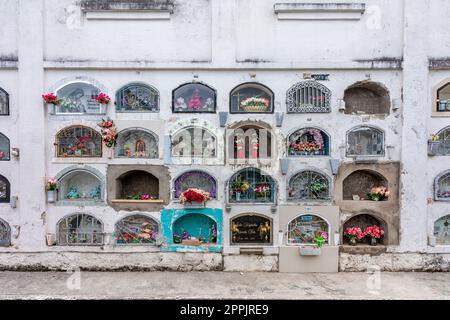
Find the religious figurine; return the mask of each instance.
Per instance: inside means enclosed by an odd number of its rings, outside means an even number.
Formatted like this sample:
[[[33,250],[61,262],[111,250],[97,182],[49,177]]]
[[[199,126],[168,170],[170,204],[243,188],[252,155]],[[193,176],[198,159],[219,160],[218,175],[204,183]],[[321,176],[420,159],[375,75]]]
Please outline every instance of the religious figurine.
[[[101,186],[99,185],[93,189],[90,193],[90,197],[95,199],[99,199],[101,196]]]
[[[69,191],[66,196],[67,199],[78,199],[80,197],[77,189],[78,188],[72,187],[69,190]]]
[[[187,105],[183,97],[179,97],[176,101],[175,105],[175,109],[178,111],[185,111],[187,109]]]
[[[261,240],[262,239],[264,239],[265,242],[267,242],[269,241],[270,229],[271,229],[270,225],[268,221],[266,221],[264,225],[260,225],[258,228],[259,230]]]

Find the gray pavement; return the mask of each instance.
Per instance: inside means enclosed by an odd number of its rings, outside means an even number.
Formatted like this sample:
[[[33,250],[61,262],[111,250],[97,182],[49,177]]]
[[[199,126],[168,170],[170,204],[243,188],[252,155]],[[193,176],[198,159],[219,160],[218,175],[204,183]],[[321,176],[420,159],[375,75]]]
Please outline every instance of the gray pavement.
[[[82,272],[73,273],[59,272],[0,272],[0,299],[178,299],[345,299],[450,299],[450,273],[378,273],[298,274],[266,273],[187,272]]]

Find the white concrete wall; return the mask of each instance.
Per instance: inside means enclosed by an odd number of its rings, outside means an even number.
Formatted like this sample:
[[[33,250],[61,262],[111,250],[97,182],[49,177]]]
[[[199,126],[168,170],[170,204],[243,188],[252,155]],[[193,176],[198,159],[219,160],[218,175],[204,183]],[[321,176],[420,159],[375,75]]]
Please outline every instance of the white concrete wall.
[[[449,70],[429,71],[427,66],[428,58],[445,58],[450,48],[448,37],[450,7],[445,0],[367,0],[365,13],[360,21],[279,21],[273,9],[275,0],[239,0],[231,1],[209,0],[176,0],[174,12],[169,20],[139,21],[87,21],[74,0],[8,0],[0,2],[0,86],[9,92],[11,116],[0,118],[0,131],[11,139],[11,146],[21,148],[21,159],[12,158],[10,162],[0,162],[0,173],[8,178],[12,187],[12,196],[19,195],[19,207],[12,210],[8,204],[0,204],[0,216],[13,226],[13,248],[0,248],[0,252],[11,251],[100,251],[100,248],[52,248],[45,245],[45,233],[55,233],[57,220],[72,212],[89,212],[103,221],[106,233],[112,233],[116,222],[126,214],[107,207],[63,207],[44,204],[44,178],[54,176],[61,170],[81,160],[55,159],[54,138],[57,131],[71,124],[83,124],[94,127],[101,117],[93,116],[57,116],[46,114],[40,94],[53,90],[62,79],[79,76],[94,78],[104,85],[112,99],[107,116],[117,120],[164,120],[166,136],[171,124],[180,119],[200,118],[207,120],[221,132],[218,114],[173,114],[171,110],[172,90],[183,83],[197,79],[217,89],[217,111],[229,111],[229,93],[238,84],[249,81],[258,81],[272,89],[275,95],[275,112],[286,112],[286,91],[295,83],[303,80],[303,72],[329,74],[330,81],[323,82],[332,92],[332,112],[328,114],[285,114],[283,128],[275,128],[275,115],[229,115],[228,124],[251,118],[263,120],[274,127],[280,150],[285,150],[285,139],[290,132],[304,126],[320,127],[331,135],[331,158],[347,161],[344,151],[346,132],[357,125],[368,124],[381,128],[386,134],[386,145],[392,147],[383,160],[402,161],[402,190],[400,247],[389,249],[396,252],[450,252],[450,248],[432,248],[427,246],[427,236],[432,234],[432,224],[437,218],[450,213],[448,203],[427,203],[428,198],[433,198],[433,181],[437,174],[450,168],[447,158],[429,158],[426,154],[426,141],[430,135],[450,124],[448,118],[431,118],[432,86],[450,76]],[[339,112],[337,99],[342,99],[346,88],[354,83],[369,78],[386,86],[392,100],[397,99],[402,107],[385,118],[350,116]],[[114,92],[126,83],[142,80],[160,91],[160,112],[138,114],[114,113]],[[277,160],[270,172],[278,183],[278,203],[286,202],[286,182],[296,172],[307,167],[316,168],[330,175],[329,157],[299,159],[291,162],[288,174],[282,177]],[[195,167],[212,172],[218,181],[219,199],[209,204],[225,208],[226,182],[236,169],[228,165]],[[85,159],[81,161],[106,174],[107,163],[121,163],[104,157],[100,159]],[[224,212],[224,246],[229,245],[229,221],[234,214]],[[260,211],[274,220],[273,231],[279,230],[277,214],[271,214],[267,206]],[[171,164],[170,171],[173,178],[189,167]],[[106,250],[137,251],[154,249],[116,248],[107,245]],[[396,59],[405,59],[401,70]],[[10,62],[16,56],[20,57],[18,63]],[[159,221],[159,213],[149,213]],[[165,158],[163,148],[159,158]],[[278,245],[275,235],[273,247]]]

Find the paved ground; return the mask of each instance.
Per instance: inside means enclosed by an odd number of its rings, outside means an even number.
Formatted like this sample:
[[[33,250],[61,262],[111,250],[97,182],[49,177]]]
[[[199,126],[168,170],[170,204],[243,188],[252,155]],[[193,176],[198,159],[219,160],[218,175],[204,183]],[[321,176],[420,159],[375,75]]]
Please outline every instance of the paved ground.
[[[69,273],[61,272],[0,272],[0,299],[74,299],[78,298],[91,299],[208,299],[371,299],[450,299],[450,273],[385,273],[377,274],[355,273],[323,274],[240,273],[208,272],[92,272]]]

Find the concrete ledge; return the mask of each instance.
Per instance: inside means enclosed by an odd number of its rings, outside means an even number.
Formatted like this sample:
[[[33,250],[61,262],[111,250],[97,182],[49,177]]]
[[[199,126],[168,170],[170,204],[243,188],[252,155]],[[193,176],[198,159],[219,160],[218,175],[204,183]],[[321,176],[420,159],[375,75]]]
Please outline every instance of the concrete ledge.
[[[223,257],[223,271],[234,272],[255,272],[259,271],[268,272],[274,272],[278,271],[278,255],[227,255]]]
[[[123,271],[127,270],[140,271],[219,271],[223,269],[222,260],[222,255],[217,253],[152,253],[148,252],[142,253],[93,253],[49,252],[47,253],[13,253],[0,255],[0,270],[42,271],[70,270],[76,268],[83,270],[102,271]]]
[[[402,271],[424,271],[429,272],[450,271],[450,254],[432,254],[410,253],[386,253],[374,256],[369,254],[357,255],[345,253],[341,253],[339,261],[339,271],[344,272],[363,272],[370,270],[378,269],[381,271],[395,272]]]
[[[173,0],[136,0],[130,1],[108,0],[110,1],[102,0],[89,0],[81,2],[81,9],[86,15],[86,19],[91,20],[169,20],[174,8]]]
[[[277,15],[278,20],[360,20],[362,15],[365,11],[365,3],[276,3],[274,6],[274,11]]]

